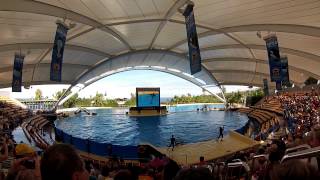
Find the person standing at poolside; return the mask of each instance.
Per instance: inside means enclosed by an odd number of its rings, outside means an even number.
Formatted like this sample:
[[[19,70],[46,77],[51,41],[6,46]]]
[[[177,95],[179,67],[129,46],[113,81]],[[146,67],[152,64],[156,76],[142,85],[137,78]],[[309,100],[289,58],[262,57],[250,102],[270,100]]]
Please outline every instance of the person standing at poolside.
[[[172,147],[172,151],[173,151],[176,143],[176,140],[173,134],[172,137],[170,139],[170,143],[169,147]]]
[[[219,130],[219,135],[217,140],[219,140],[221,136],[221,141],[223,140],[223,136],[224,126],[221,127],[220,125]]]

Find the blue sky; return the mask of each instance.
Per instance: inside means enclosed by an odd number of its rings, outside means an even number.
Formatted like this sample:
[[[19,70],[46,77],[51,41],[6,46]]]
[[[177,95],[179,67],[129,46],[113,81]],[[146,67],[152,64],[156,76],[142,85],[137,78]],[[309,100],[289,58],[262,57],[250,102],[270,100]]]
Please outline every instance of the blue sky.
[[[133,71],[128,71],[112,75],[94,83],[82,90],[79,94],[80,97],[87,97],[94,96],[96,92],[107,94],[107,98],[117,98],[130,97],[130,93],[135,93],[135,87],[161,87],[161,97],[172,97],[175,95],[181,95],[189,93],[193,95],[197,95],[202,94],[202,90],[195,85],[183,79],[177,77],[170,74],[165,73],[156,71],[144,70],[135,70]],[[23,89],[22,93],[11,93],[11,96],[18,98],[33,98],[35,93],[36,89],[42,90],[43,96],[51,98],[53,94],[60,90],[64,88],[68,88],[68,85],[42,85],[40,86],[32,86],[29,90]],[[240,91],[249,89],[245,86],[226,86],[228,92],[240,90]],[[4,91],[11,92],[11,88],[4,89],[0,89],[0,91]]]

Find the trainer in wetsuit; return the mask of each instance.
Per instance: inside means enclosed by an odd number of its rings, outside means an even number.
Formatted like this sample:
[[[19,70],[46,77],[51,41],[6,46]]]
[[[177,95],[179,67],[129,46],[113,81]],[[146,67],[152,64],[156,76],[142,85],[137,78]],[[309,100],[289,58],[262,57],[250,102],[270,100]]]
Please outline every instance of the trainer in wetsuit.
[[[220,125],[219,129],[219,133],[218,140],[219,140],[221,136],[221,142],[223,139],[223,135],[224,127],[222,127]]]
[[[172,152],[174,148],[176,143],[176,138],[175,140],[174,135],[172,135],[172,137],[170,139],[170,143],[169,147],[172,147]]]

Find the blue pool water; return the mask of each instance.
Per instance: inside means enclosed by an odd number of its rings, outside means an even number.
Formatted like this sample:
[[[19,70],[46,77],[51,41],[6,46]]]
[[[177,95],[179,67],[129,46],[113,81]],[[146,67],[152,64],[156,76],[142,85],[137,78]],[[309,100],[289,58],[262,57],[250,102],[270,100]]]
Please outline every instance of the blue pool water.
[[[170,114],[158,117],[130,117],[124,114],[128,109],[121,109],[117,108],[113,109],[96,109],[97,116],[87,116],[83,114],[55,121],[56,127],[75,137],[86,139],[90,139],[97,142],[106,143],[111,143],[115,145],[137,145],[141,143],[149,143],[158,146],[167,146],[169,143],[169,139],[173,133],[179,141],[185,143],[192,143],[215,138],[218,136],[218,128],[223,125],[225,126],[225,134],[230,130],[236,129],[244,125],[248,120],[247,116],[236,112],[215,111],[197,112],[197,108],[201,109],[203,105],[189,105],[183,106],[168,107]],[[212,105],[208,108],[220,108],[224,105]]]

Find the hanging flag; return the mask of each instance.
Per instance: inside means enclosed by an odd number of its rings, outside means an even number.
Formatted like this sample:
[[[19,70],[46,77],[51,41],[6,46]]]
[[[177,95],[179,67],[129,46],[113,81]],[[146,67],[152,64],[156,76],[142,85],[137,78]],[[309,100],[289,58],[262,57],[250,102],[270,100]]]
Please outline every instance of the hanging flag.
[[[61,78],[62,66],[64,49],[68,28],[64,25],[61,23],[57,23],[57,30],[56,32],[54,44],[52,52],[52,57],[50,73],[50,80],[53,81],[61,82]]]
[[[289,75],[288,62],[288,58],[286,56],[282,56],[284,57],[281,57],[281,80],[284,85],[287,85],[289,82]]]
[[[24,55],[19,54],[15,54],[14,64],[13,69],[12,88],[12,92],[21,92],[22,78],[23,63],[24,59]]]
[[[200,71],[201,71],[201,59],[200,50],[198,42],[198,38],[197,34],[195,21],[193,9],[194,4],[188,4],[183,14],[185,17],[186,28],[188,41],[189,57],[190,64],[190,68],[191,74],[194,74]]]
[[[277,37],[274,35],[270,35],[264,38],[264,39],[266,42],[266,46],[268,54],[269,63],[270,71],[270,77],[272,82],[281,81],[281,65],[279,49],[278,44]]]
[[[263,79],[263,90],[266,97],[267,95],[268,97],[269,93],[268,80],[267,79]]]

